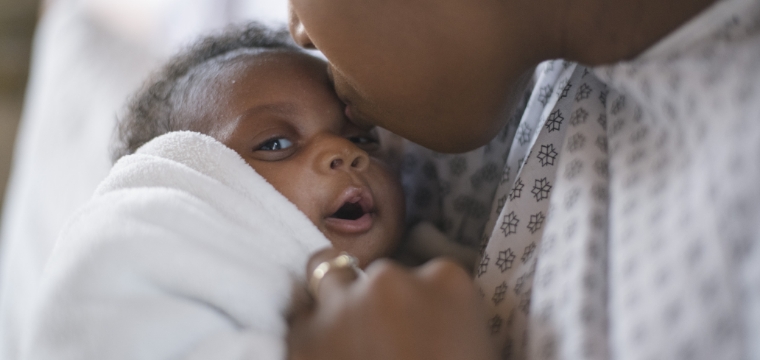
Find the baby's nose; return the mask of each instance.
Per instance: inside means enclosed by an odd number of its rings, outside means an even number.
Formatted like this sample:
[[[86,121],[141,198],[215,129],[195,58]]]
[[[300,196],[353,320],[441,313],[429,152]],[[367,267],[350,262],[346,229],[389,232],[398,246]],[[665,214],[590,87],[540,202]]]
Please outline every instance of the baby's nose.
[[[334,138],[324,139],[322,144],[323,150],[319,160],[318,160],[321,170],[329,172],[337,170],[350,171],[356,171],[360,172],[366,170],[369,165],[369,157],[367,153],[345,138],[339,137],[332,137]]]

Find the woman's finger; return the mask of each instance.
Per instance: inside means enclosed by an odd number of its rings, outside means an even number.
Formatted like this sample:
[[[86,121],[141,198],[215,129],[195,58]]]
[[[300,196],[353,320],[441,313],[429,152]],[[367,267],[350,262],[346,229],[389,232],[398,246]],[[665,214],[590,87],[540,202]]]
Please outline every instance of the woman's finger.
[[[440,289],[456,293],[463,291],[475,291],[475,287],[469,274],[462,264],[452,259],[444,258],[436,258],[423,265],[414,269],[414,275],[424,283],[433,285]]]
[[[340,256],[342,252],[332,248],[326,248],[315,252],[307,263],[307,279],[310,285],[310,291],[315,301],[320,302],[329,301],[328,297],[342,295],[348,287],[357,277],[357,273],[354,267],[341,267],[333,266],[326,268],[323,266],[315,274],[315,271],[321,264],[330,262]]]

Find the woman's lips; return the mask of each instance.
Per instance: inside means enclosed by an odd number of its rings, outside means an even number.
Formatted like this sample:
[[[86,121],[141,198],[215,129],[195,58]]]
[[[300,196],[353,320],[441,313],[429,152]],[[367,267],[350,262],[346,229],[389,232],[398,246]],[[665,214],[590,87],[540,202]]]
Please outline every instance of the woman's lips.
[[[345,102],[344,114],[349,121],[360,128],[367,131],[371,130],[374,126],[372,121],[368,120],[356,107],[349,102]]]

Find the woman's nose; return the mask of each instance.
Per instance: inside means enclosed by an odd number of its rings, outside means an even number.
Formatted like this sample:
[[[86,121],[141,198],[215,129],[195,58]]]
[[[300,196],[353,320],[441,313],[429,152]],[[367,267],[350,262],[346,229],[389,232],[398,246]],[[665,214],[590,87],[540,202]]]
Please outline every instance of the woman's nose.
[[[295,12],[292,6],[291,6],[289,14],[289,30],[292,37],[296,43],[302,47],[309,49],[316,49],[315,45],[312,42],[298,16]]]
[[[328,173],[335,171],[350,171],[363,172],[368,168],[370,160],[367,153],[345,138],[337,137],[327,139],[323,139],[320,145],[322,148],[318,161],[318,165],[321,170]]]

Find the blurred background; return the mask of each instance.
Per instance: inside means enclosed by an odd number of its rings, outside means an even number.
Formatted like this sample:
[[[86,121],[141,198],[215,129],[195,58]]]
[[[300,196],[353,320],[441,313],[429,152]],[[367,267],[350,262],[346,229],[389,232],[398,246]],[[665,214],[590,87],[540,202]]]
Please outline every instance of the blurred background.
[[[0,0],[0,200],[2,204],[0,215],[0,359],[18,358],[18,342],[43,269],[60,231],[72,214],[90,198],[97,185],[107,174],[112,164],[109,154],[109,145],[115,122],[129,95],[135,92],[148,75],[171,55],[203,34],[219,31],[229,24],[255,20],[274,26],[284,27],[287,19],[287,0]]]
[[[20,119],[25,88],[28,75],[30,55],[33,35],[39,12],[37,0],[0,0],[0,189],[5,190],[10,169],[12,151],[18,123]],[[4,191],[0,191],[0,205],[4,196]]]
[[[69,9],[54,9],[50,23],[74,14],[80,24],[69,23],[68,28],[89,23],[90,31],[71,31],[65,40],[77,39],[82,40],[97,33],[106,33],[113,41],[122,42],[121,47],[134,46],[131,50],[140,52],[140,60],[153,59],[153,66],[201,33],[222,27],[229,23],[251,20],[263,21],[273,25],[282,25],[286,20],[286,0],[189,0],[185,1],[165,0],[0,0],[0,204],[4,203],[11,168],[13,151],[24,102],[24,97],[30,69],[30,61],[36,25],[51,4]],[[97,43],[89,40],[83,49],[98,54],[113,53],[113,49],[106,46],[99,48]],[[53,83],[48,81],[43,87],[65,88],[73,84]],[[146,71],[132,70],[130,75],[144,77]],[[43,44],[38,46],[47,48],[51,47],[49,40],[47,45]],[[125,86],[113,82],[112,87]],[[0,218],[4,207],[0,205]],[[47,42],[43,38],[39,43]]]

